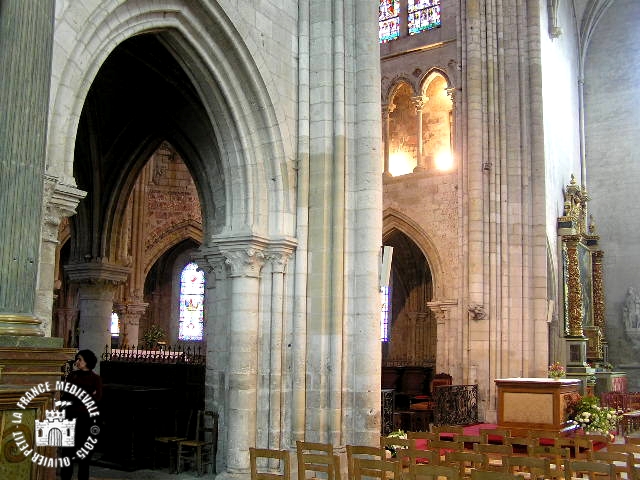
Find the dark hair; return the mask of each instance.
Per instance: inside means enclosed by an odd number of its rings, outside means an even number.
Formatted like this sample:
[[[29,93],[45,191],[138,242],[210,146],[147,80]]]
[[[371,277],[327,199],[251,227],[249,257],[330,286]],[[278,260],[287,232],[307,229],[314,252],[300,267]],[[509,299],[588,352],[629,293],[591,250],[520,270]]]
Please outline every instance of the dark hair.
[[[94,369],[97,363],[97,357],[92,351],[88,349],[84,349],[77,352],[75,357],[76,361],[81,355],[90,371]]]

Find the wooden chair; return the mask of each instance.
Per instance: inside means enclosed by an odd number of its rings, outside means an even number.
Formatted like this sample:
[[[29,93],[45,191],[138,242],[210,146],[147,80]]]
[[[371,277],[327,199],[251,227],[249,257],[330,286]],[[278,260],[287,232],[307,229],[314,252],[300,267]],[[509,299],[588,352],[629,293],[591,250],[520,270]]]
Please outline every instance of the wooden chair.
[[[353,480],[355,472],[353,463],[356,458],[380,460],[385,460],[385,453],[384,449],[380,447],[353,445],[347,445],[346,448],[347,455],[348,477],[349,480]]]
[[[380,439],[380,446],[383,450],[387,450],[391,452],[393,456],[391,461],[398,461],[402,462],[407,457],[404,451],[408,449],[415,449],[415,440],[407,438],[408,439],[403,439],[395,437],[391,437],[381,436]]]
[[[408,448],[410,449],[403,450],[402,454],[405,459],[403,466],[407,466],[410,468],[411,465],[418,464],[428,464],[437,465],[441,463],[441,459],[439,450],[427,449],[418,449]]]
[[[480,434],[482,439],[482,443],[486,444],[493,443],[505,443],[504,439],[511,436],[511,432],[509,429],[495,428],[489,429],[480,429]],[[488,437],[493,437],[491,439]]]
[[[614,465],[602,462],[583,460],[577,460],[565,459],[564,464],[564,468],[565,480],[570,480],[579,478],[582,479],[588,478],[590,480],[615,480],[616,477]]]
[[[533,445],[528,448],[528,455],[537,458],[546,458],[550,460],[551,478],[561,478],[564,476],[563,469],[563,464],[565,460],[570,459],[571,452],[569,448],[565,448],[545,446]]]
[[[429,480],[437,480],[443,477],[449,480],[461,480],[460,477],[458,468],[450,466],[434,465],[412,465],[409,471],[408,477],[412,480],[417,480],[425,478]]]
[[[551,471],[550,460],[547,458],[541,458],[525,456],[506,456],[503,460],[504,470],[505,472],[522,476],[530,480],[551,478]]]
[[[454,434],[453,440],[462,443],[464,450],[473,451],[473,445],[477,443],[483,443],[481,435],[464,435]]]
[[[527,455],[528,453],[528,447],[533,446],[536,442],[535,440],[529,437],[510,436],[505,438],[504,443],[507,445],[511,445],[513,449],[515,455],[520,455],[518,454]]]
[[[572,457],[576,459],[582,459],[587,460],[590,453],[594,451],[593,445],[593,441],[586,436],[578,435],[574,437],[559,437],[555,439],[555,446],[562,448],[569,448],[573,453]]]
[[[590,452],[590,454],[588,459],[592,461],[599,461],[608,463],[614,466],[617,478],[622,478],[631,479],[633,475],[632,467],[634,466],[634,461],[633,454],[626,452],[596,451]]]
[[[326,443],[321,443],[300,441],[296,441],[296,448],[298,468],[298,480],[303,480],[307,478],[307,473],[311,473],[314,479],[318,474],[327,480],[340,480],[340,461],[339,456],[333,454],[333,445]]]
[[[202,475],[207,465],[212,465],[212,473],[216,474],[216,460],[218,436],[218,412],[199,410],[196,417],[196,429],[194,439],[180,440],[177,445],[177,472],[180,473],[185,462],[190,462],[195,464],[198,476]]]
[[[464,450],[464,444],[461,442],[450,441],[444,440],[435,440],[431,441],[429,446],[431,450],[435,450],[439,453],[441,460],[444,460],[446,453]]]
[[[464,433],[464,429],[462,426],[452,425],[441,425],[437,426],[432,424],[431,428],[431,432],[438,434],[440,439],[443,440],[443,433],[446,438],[452,439],[454,434],[463,435]]]
[[[188,439],[193,417],[196,412],[192,409],[179,409],[173,412],[171,426],[168,430],[159,433],[154,437],[153,452],[153,468],[156,469],[156,461],[158,454],[163,454],[167,456],[169,460],[169,472],[174,474],[177,470],[177,448],[178,442]]]
[[[290,453],[286,450],[279,450],[265,449],[250,447],[250,460],[251,480],[290,480]]]
[[[640,445],[640,437],[626,435],[624,438],[624,443],[631,444]]]
[[[445,455],[445,459],[442,465],[449,466],[453,466],[458,468],[460,477],[463,478],[470,478],[471,472],[476,469],[485,469],[488,464],[488,458],[485,454],[468,451],[458,451],[454,452],[449,452]]]
[[[522,477],[517,475],[506,472],[486,470],[475,470],[471,472],[471,479],[474,480],[522,480]]]
[[[537,430],[529,430],[527,436],[534,441],[535,445],[546,446],[552,446],[555,444],[555,440],[559,437],[559,433],[545,430]]]
[[[509,456],[513,455],[513,447],[510,445],[494,444],[481,443],[477,444],[474,444],[474,452],[486,454],[488,458],[488,463],[484,469],[488,470],[500,471],[504,470],[503,459],[504,456]]]
[[[361,480],[365,478],[377,478],[381,480],[386,480],[390,479],[395,480],[400,480],[402,477],[402,468],[400,463],[391,461],[360,458],[353,458],[353,470],[354,480]]]

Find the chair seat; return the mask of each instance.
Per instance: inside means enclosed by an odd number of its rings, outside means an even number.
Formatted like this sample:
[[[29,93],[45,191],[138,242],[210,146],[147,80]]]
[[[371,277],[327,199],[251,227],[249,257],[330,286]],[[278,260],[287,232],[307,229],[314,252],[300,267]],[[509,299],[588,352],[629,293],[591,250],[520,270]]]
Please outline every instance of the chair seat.
[[[164,443],[173,443],[178,442],[184,440],[186,440],[186,437],[172,436],[166,436],[164,437],[156,437],[155,436],[154,441]]]
[[[198,447],[211,444],[209,442],[194,440],[184,440],[180,442],[182,446],[193,447]]]

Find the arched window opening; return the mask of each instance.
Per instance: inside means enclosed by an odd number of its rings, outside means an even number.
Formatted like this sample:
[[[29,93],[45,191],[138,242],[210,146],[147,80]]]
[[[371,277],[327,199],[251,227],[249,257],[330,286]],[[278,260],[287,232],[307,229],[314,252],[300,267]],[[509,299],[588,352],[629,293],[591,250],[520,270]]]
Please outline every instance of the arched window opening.
[[[381,340],[384,344],[389,341],[389,325],[391,313],[390,311],[391,307],[390,301],[391,297],[391,288],[388,284],[388,286],[382,286],[381,289]]]
[[[203,338],[204,324],[204,292],[205,288],[204,273],[198,267],[196,263],[191,262],[184,267],[181,274],[179,304],[179,320],[178,339],[185,341],[201,341]]]
[[[397,88],[392,101],[395,106],[393,111],[389,116],[390,126],[389,171],[393,176],[397,176],[412,173],[417,164],[416,158],[417,152],[417,120],[416,111],[412,101],[413,91],[409,84],[404,83]]]
[[[119,317],[117,313],[116,312],[112,312],[111,317],[111,324],[110,328],[111,336],[114,337],[118,337],[120,333]]]
[[[423,161],[426,169],[434,169],[438,171],[448,171],[454,169],[453,152],[452,118],[453,102],[449,93],[447,80],[441,73],[435,72],[428,76],[423,87],[423,93],[424,105],[422,111],[422,143]]]
[[[408,0],[407,11],[408,9],[408,29],[409,35],[414,35],[424,31],[432,29],[441,26],[440,7],[440,0]]]
[[[385,43],[400,37],[400,24],[399,20],[400,8],[400,0],[380,0],[379,7],[379,43]]]

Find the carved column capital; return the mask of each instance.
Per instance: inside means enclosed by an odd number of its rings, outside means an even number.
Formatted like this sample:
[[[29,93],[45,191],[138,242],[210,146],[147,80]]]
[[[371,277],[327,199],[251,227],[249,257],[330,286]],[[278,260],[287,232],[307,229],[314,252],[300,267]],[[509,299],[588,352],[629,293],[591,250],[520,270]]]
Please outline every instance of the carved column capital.
[[[428,97],[421,95],[417,95],[419,96],[415,96],[411,97],[411,100],[412,104],[416,111],[416,113],[420,114],[421,113],[425,103],[428,101]]]
[[[225,262],[230,268],[230,277],[258,277],[265,261],[265,256],[263,251],[255,248],[248,247],[246,248],[223,251],[223,253],[226,259]]]
[[[131,268],[123,266],[99,262],[89,262],[85,263],[74,263],[65,265],[64,270],[71,282],[85,284],[111,286],[117,286],[127,281]]]
[[[448,319],[450,311],[453,307],[457,306],[458,301],[453,299],[447,299],[443,300],[438,300],[427,302],[427,306],[433,313],[435,317],[438,324],[444,323]]]
[[[77,206],[82,199],[86,196],[86,192],[69,185],[62,184],[57,176],[45,175],[44,184],[43,218],[42,227],[43,240],[58,243],[58,228],[63,218],[69,217],[75,214]]]

